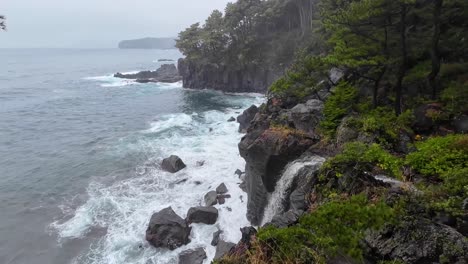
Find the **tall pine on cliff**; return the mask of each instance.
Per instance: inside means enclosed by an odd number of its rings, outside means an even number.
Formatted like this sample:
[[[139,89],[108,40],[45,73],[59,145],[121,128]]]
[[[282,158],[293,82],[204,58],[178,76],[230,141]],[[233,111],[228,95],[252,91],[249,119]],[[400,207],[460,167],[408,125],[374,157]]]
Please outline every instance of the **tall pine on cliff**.
[[[255,0],[240,0],[234,3],[229,3],[226,7],[224,14],[217,10],[213,11],[203,25],[196,23],[180,33],[177,42],[177,46],[188,60],[203,60],[199,63],[227,65],[232,68],[245,68],[249,66],[283,69],[293,60],[294,54],[300,47],[304,47],[311,37],[314,24],[315,1],[303,0],[271,0],[267,1]]]

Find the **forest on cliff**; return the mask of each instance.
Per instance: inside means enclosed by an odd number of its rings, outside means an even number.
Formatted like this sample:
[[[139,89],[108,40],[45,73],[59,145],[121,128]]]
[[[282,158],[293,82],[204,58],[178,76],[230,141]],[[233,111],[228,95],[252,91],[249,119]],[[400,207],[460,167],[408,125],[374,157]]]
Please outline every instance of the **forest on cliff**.
[[[218,263],[468,263],[468,138],[466,134],[468,127],[468,2],[463,0],[240,0],[228,5],[224,12],[214,11],[204,24],[195,24],[180,33],[177,46],[189,60],[196,61],[201,65],[228,65],[235,68],[258,67],[276,68],[283,71],[283,75],[270,85],[267,92],[268,102],[263,104],[239,146],[248,166],[247,177],[254,177],[259,170],[251,156],[259,153],[259,149],[276,160],[276,168],[268,162],[260,182],[285,168],[277,168],[310,152],[329,158],[308,185],[305,195],[307,210],[285,226],[265,225],[256,235],[244,240]],[[258,225],[262,216],[251,212],[250,219]],[[384,175],[392,180],[374,181],[377,175]],[[299,152],[290,150],[302,144],[308,148]],[[274,152],[265,149],[275,146]]]

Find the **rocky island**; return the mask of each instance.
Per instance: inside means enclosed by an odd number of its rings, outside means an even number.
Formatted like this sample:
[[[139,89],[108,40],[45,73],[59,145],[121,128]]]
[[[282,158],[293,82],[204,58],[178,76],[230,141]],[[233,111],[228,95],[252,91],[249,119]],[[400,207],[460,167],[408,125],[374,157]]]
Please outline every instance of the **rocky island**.
[[[175,39],[173,38],[141,38],[143,39],[127,40],[121,41],[118,45],[119,50],[120,49],[174,49],[175,47]]]
[[[113,76],[117,78],[129,79],[133,79],[139,83],[155,83],[159,82],[168,83],[172,83],[177,82],[182,80],[182,78],[179,74],[178,70],[174,64],[165,64],[155,71],[141,71],[137,73],[131,74],[127,74],[117,73]]]

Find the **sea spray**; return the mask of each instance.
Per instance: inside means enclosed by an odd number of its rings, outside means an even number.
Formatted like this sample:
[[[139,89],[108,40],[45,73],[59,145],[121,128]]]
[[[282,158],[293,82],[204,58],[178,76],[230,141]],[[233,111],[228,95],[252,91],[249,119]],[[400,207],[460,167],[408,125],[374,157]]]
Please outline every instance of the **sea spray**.
[[[139,263],[143,264],[154,263],[176,263],[178,255],[181,251],[204,246],[208,256],[207,264],[214,257],[215,247],[210,246],[212,234],[219,228],[223,230],[222,239],[235,243],[241,238],[240,228],[249,225],[246,216],[245,194],[238,188],[239,180],[234,173],[236,169],[244,167],[244,162],[238,153],[237,146],[242,134],[237,133],[237,122],[227,122],[228,117],[237,115],[242,109],[232,109],[216,110],[188,113],[171,114],[160,116],[150,124],[150,128],[141,131],[137,137],[130,140],[122,139],[118,151],[128,148],[144,150],[157,155],[152,157],[137,169],[134,175],[106,186],[98,183],[91,183],[87,189],[88,199],[85,203],[76,209],[70,219],[53,223],[52,227],[58,232],[60,240],[80,239],[87,236],[95,228],[106,230],[105,234],[90,246],[89,250],[75,259],[75,263]],[[176,213],[185,218],[189,207],[201,205],[204,193],[216,188],[221,183],[225,183],[232,197],[223,205],[217,205],[220,215],[217,224],[212,226],[194,223],[191,236],[191,243],[174,251],[152,248],[145,240],[145,230],[152,214],[168,206],[172,206]],[[158,164],[162,158],[174,154],[180,156],[188,167],[174,175],[159,170]],[[245,108],[254,103],[258,104],[264,100],[260,97],[231,97],[232,100],[245,100]],[[205,161],[203,166],[197,165],[198,161]],[[189,179],[179,184],[177,182],[184,179]]]
[[[265,209],[262,224],[265,224],[271,221],[275,215],[279,214],[284,212],[284,204],[287,197],[288,191],[301,169],[305,167],[312,167],[313,171],[318,170],[325,160],[324,158],[317,156],[296,160],[288,164],[285,168],[280,179],[278,181],[275,188],[274,192],[270,195],[268,203]]]

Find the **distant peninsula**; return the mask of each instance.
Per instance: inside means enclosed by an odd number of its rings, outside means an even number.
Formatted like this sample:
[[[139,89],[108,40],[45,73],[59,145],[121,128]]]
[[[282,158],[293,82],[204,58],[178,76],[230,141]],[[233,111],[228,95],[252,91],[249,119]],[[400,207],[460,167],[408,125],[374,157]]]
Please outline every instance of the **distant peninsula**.
[[[141,38],[143,39],[127,40],[121,41],[118,46],[121,49],[175,49],[175,39],[173,38]]]

